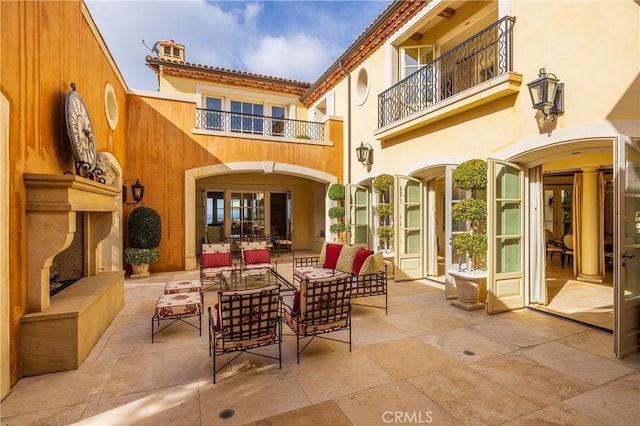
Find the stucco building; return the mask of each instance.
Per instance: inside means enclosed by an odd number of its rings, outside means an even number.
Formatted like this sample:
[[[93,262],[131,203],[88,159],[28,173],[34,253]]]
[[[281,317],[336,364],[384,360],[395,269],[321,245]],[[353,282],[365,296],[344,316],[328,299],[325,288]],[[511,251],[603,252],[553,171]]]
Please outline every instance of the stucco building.
[[[83,2],[2,2],[0,144],[2,222],[0,226],[2,397],[23,376],[77,367],[122,305],[124,225],[133,206],[123,202],[122,185],[138,179],[146,188],[141,205],[156,208],[163,220],[162,258],[151,271],[195,269],[202,240],[257,233],[291,238],[294,248],[318,250],[323,240],[330,240],[327,189],[333,182],[348,184],[346,240],[379,249],[373,178],[384,173],[394,177],[394,238],[390,255],[396,280],[428,279],[444,288],[446,297],[456,297],[447,271],[460,260],[448,241],[468,228],[451,219],[451,206],[466,195],[452,188],[452,170],[468,158],[489,160],[487,311],[492,312],[529,307],[545,309],[551,300],[550,277],[605,286],[612,302],[608,314],[618,356],[637,350],[640,318],[640,236],[636,219],[640,206],[639,162],[640,108],[640,7],[631,1],[566,2],[474,1],[392,2],[316,82],[302,82],[189,63],[189,46],[163,39],[145,62],[158,77],[158,92],[143,92],[127,87]],[[96,149],[110,173],[108,184],[78,176],[65,125],[65,102],[73,82],[91,117]],[[68,305],[63,294],[50,297],[49,282],[54,258],[71,244],[79,229],[84,229],[78,289],[92,286],[81,307]],[[543,68],[563,85],[555,104],[534,111],[527,84],[536,80]],[[555,260],[546,256],[545,228],[557,239],[570,233],[575,244],[571,267],[548,269]],[[362,145],[369,156],[359,163],[355,150]],[[63,341],[54,358],[47,343]],[[95,312],[88,321],[81,312]]]

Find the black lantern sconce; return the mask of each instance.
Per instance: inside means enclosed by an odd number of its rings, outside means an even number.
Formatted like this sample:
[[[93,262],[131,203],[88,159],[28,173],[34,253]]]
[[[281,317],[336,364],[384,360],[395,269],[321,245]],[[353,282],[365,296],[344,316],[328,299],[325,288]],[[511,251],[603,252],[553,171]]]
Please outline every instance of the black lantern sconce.
[[[136,179],[134,184],[133,180],[125,180],[123,183],[122,193],[123,195],[123,203],[129,205],[134,205],[138,203],[143,199],[144,193],[144,187],[139,181],[139,179]],[[128,196],[129,188],[127,187],[127,183],[130,183],[131,194],[134,202],[128,202]]]
[[[373,149],[371,145],[367,143],[367,144],[361,142],[360,146],[356,148],[356,152],[357,160],[365,167],[369,166],[373,164]]]
[[[542,111],[546,120],[549,117],[554,118],[559,113],[564,112],[564,99],[563,92],[564,84],[559,82],[559,80],[553,73],[546,73],[545,69],[541,68],[537,79],[527,84],[534,109]]]

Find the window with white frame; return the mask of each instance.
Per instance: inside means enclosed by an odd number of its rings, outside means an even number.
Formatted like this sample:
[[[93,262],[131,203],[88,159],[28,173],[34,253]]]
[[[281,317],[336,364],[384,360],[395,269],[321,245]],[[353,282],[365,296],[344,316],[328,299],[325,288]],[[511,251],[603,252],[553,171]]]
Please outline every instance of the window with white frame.
[[[272,106],[271,111],[272,122],[271,123],[271,134],[274,136],[284,136],[285,124],[284,118],[285,119],[286,108],[281,106]]]
[[[259,134],[263,134],[263,114],[264,106],[261,104],[254,104],[249,102],[231,101],[231,131],[237,132]]]
[[[435,58],[435,46],[431,45],[417,46],[405,47],[400,49],[400,68],[399,72],[402,79],[404,79],[404,86],[402,92],[404,96],[403,102],[409,105],[414,105],[416,109],[422,109],[428,106],[435,101],[435,72],[433,62]]]
[[[222,98],[208,97],[207,96],[205,106],[206,110],[204,119],[205,127],[206,129],[215,130],[222,130]]]

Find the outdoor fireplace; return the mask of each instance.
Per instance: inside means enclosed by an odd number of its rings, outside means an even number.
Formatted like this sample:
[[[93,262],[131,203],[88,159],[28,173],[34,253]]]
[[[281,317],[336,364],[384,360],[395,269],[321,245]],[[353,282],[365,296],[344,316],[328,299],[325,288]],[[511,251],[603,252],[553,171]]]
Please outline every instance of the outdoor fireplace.
[[[102,270],[102,250],[110,252],[115,248],[110,246],[119,239],[111,236],[119,214],[120,184],[108,185],[75,175],[24,174],[24,180],[27,192],[26,214],[27,222],[27,312],[21,319],[21,347],[23,377],[78,368],[124,304],[124,272],[110,267]],[[53,293],[52,282],[58,285],[60,281],[71,282],[70,286]]]
[[[76,226],[72,242],[68,247],[54,257],[50,269],[50,297],[52,297],[82,278],[84,274],[84,212],[76,212]]]

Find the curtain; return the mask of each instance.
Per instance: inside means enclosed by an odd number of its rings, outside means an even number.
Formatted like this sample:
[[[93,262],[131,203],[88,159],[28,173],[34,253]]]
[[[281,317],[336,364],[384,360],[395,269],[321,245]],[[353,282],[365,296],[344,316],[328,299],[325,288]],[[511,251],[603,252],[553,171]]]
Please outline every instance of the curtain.
[[[538,166],[529,170],[529,196],[530,202],[528,212],[530,217],[529,224],[529,264],[530,278],[529,282],[530,288],[530,303],[547,304],[546,295],[546,276],[545,269],[546,257],[544,227],[544,212],[542,166]]]
[[[572,225],[573,247],[573,274],[577,277],[580,270],[581,252],[581,240],[582,211],[583,189],[583,176],[582,172],[574,173],[574,180],[572,202]]]

